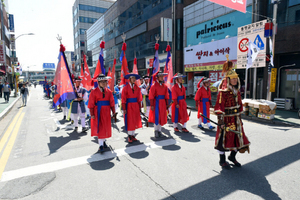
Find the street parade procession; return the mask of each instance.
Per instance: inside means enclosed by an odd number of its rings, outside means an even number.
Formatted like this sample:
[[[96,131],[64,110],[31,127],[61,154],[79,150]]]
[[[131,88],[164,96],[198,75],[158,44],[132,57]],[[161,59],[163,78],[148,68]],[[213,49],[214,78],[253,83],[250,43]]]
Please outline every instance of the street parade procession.
[[[115,80],[115,73],[116,57],[112,70],[105,73],[103,54],[105,42],[100,43],[101,50],[94,75],[90,74],[85,55],[83,57],[83,65],[81,69],[81,75],[77,77],[71,74],[64,54],[65,48],[61,42],[62,38],[58,37],[60,44],[59,62],[57,66],[54,80],[50,84],[46,79],[43,86],[46,97],[53,96],[53,108],[62,110],[62,119],[70,122],[76,134],[90,132],[91,137],[97,138],[98,145],[97,152],[102,154],[110,150],[107,140],[113,136],[113,128],[118,120],[124,120],[123,132],[127,135],[126,143],[133,144],[139,140],[136,130],[142,128],[153,129],[153,134],[148,137],[162,138],[167,137],[162,128],[170,123],[173,128],[174,132],[188,133],[187,124],[191,116],[191,109],[186,102],[186,90],[182,83],[186,76],[180,73],[173,73],[171,54],[171,46],[167,46],[168,57],[165,64],[164,70],[160,70],[156,56],[159,49],[158,38],[156,38],[154,62],[152,70],[142,77],[138,74],[136,58],[135,60],[132,73],[129,72],[126,57],[126,51],[127,45],[125,41],[126,36],[123,35],[122,53],[120,58],[122,62],[121,75],[120,79]],[[218,86],[218,92],[216,104],[212,106],[209,78],[203,77],[197,84],[198,89],[194,98],[197,111],[198,122],[197,127],[199,131],[213,131],[216,127],[215,143],[214,147],[219,155],[219,165],[225,169],[231,169],[230,165],[226,160],[225,151],[229,152],[228,160],[237,167],[242,167],[236,158],[237,153],[250,152],[250,142],[245,133],[241,117],[243,106],[240,91],[241,84],[238,75],[234,70],[234,63],[228,59],[230,55],[226,55],[227,61],[223,63],[223,71],[224,77]],[[218,116],[216,122],[210,119],[210,108],[214,108],[214,114]]]

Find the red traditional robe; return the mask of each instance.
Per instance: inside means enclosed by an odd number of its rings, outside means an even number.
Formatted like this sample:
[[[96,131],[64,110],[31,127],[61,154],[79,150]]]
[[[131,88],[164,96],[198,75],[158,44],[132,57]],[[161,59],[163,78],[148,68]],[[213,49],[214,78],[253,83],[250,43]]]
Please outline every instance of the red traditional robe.
[[[169,97],[168,90],[167,86],[163,83],[160,86],[160,83],[156,82],[151,86],[149,93],[149,98],[151,106],[154,106],[154,110],[150,109],[148,122],[152,123],[159,124],[162,126],[167,123],[167,106]],[[155,99],[159,99],[159,103],[157,105],[157,100]]]
[[[187,113],[186,95],[186,91],[184,86],[179,87],[178,83],[176,83],[172,88],[172,98],[173,102],[172,107],[172,122],[184,124],[185,123],[189,120],[188,111]],[[179,106],[179,108],[176,108],[177,103]]]
[[[114,100],[112,92],[108,89],[106,88],[104,89],[104,93],[105,97],[103,97],[103,93],[100,90],[98,86],[97,88],[91,91],[89,99],[88,107],[90,110],[91,116],[95,116],[95,119],[91,119],[91,136],[97,136],[99,140],[100,139],[103,139],[111,137],[111,117],[110,110],[114,110]],[[100,115],[98,115],[98,107],[100,110]]]
[[[133,88],[131,88],[130,82],[123,87],[122,92],[122,109],[127,111],[127,112],[124,116],[125,126],[125,130],[128,131],[133,131],[137,129],[142,127],[142,125],[140,113],[142,97],[141,90],[135,83]]]
[[[200,117],[202,118],[202,122],[205,124],[209,122],[210,121],[206,119],[199,114],[201,113],[207,117],[208,118],[210,118],[210,112],[211,96],[211,92],[209,86],[207,90],[204,86],[201,86],[198,90],[194,98],[198,105],[198,113],[197,117],[200,118]]]
[[[241,114],[243,111],[243,105],[241,100],[241,96],[239,90],[236,97],[231,89],[226,89],[219,91],[215,108],[215,113],[218,115],[223,115],[225,127],[229,127],[229,128],[242,134],[239,135],[233,132],[228,130],[224,130],[219,127],[218,126],[215,141],[215,149],[222,151],[234,150],[238,150],[249,146],[250,142],[244,132],[243,126],[241,118]]]

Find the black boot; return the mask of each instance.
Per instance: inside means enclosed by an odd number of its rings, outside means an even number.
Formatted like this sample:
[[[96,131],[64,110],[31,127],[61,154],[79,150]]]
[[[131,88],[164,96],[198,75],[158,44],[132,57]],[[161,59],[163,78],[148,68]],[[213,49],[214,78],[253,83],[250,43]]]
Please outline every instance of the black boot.
[[[240,167],[241,167],[241,164],[237,161],[235,157],[237,153],[236,151],[231,151],[230,155],[228,156],[228,160],[232,161],[235,165],[235,166]]]
[[[228,162],[226,162],[225,154],[220,154],[220,159],[219,163],[221,167],[226,169],[230,169],[230,166]]]

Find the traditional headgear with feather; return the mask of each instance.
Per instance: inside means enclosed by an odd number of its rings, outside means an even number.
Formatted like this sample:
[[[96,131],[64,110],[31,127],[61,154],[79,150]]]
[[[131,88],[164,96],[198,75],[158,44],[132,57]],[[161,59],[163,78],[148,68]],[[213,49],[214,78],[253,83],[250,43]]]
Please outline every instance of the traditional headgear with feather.
[[[198,82],[197,87],[198,88],[200,88],[200,85],[203,81],[203,83],[211,81],[210,80],[210,79],[206,77],[204,77]]]
[[[229,56],[227,53],[226,58],[227,56],[227,60],[223,65],[222,75],[226,74],[225,75],[225,78],[222,80],[220,85],[219,86],[219,91],[227,91],[229,87],[230,81],[230,79],[237,78],[238,80],[238,90],[240,87],[240,81],[237,73],[232,69],[234,65],[232,61],[229,60]]]

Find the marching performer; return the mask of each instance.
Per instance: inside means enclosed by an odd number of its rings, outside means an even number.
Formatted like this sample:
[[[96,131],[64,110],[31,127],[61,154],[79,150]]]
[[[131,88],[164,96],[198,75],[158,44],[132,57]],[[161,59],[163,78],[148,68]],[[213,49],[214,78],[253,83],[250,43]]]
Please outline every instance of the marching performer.
[[[91,136],[94,137],[94,136],[98,137],[99,148],[98,152],[102,153],[104,152],[104,148],[107,148],[106,139],[111,137],[112,133],[111,128],[111,117],[110,112],[112,111],[113,115],[115,115],[114,98],[112,92],[107,87],[108,77],[102,74],[99,74],[97,78],[98,83],[98,87],[92,90],[90,94],[88,106],[89,110],[90,108],[91,118]]]
[[[237,73],[233,69],[232,71],[233,63],[228,60],[223,64],[223,73],[225,73],[225,78],[221,82],[219,86],[219,92],[217,97],[217,101],[215,107],[215,112],[218,117],[218,123],[222,126],[218,126],[215,141],[215,147],[220,155],[220,160],[219,164],[224,168],[229,169],[230,165],[226,161],[225,155],[225,151],[231,151],[228,159],[233,162],[235,166],[240,167],[241,165],[236,159],[237,150],[238,152],[243,153],[247,150],[249,153],[249,147],[250,143],[247,137],[244,132],[243,125],[241,118],[241,114],[243,111],[243,107],[239,90],[240,88],[240,81]]]
[[[149,82],[149,76],[143,76],[144,82],[140,87],[141,88],[141,92],[143,96],[143,105],[145,109],[146,107],[146,113],[145,113],[147,117],[149,117],[150,107],[149,92],[150,87]]]
[[[127,74],[124,78],[129,80],[128,84],[127,84],[123,87],[121,96],[122,98],[122,107],[124,116],[125,126],[125,130],[128,131],[128,142],[130,143],[137,140],[135,136],[136,136],[135,130],[142,127],[141,117],[140,114],[142,97],[141,93],[141,89],[135,83],[140,77],[139,75],[131,73],[132,74]]]
[[[70,101],[66,99],[61,105],[60,103],[60,106],[63,112],[64,118],[63,116],[63,120],[66,120],[66,117],[68,114],[70,106]]]
[[[75,81],[75,92],[77,93],[78,97],[74,99],[74,100],[72,104],[72,108],[71,113],[73,114],[73,118],[76,132],[78,131],[78,118],[79,116],[81,120],[82,132],[85,132],[89,129],[85,127],[85,115],[86,111],[85,106],[85,101],[89,100],[88,99],[87,89],[86,91],[86,89],[80,86],[81,82],[82,79],[81,79],[78,77],[74,79]]]
[[[162,137],[161,126],[162,126],[167,123],[167,108],[169,96],[167,87],[164,83],[164,78],[167,74],[160,71],[158,73],[153,75],[153,83],[150,89],[149,96],[150,103],[151,107],[149,114],[149,118],[148,122],[154,123],[154,129],[155,137]]]
[[[204,130],[204,127],[202,126],[202,122],[207,125],[210,130],[214,129],[215,127],[212,126],[209,120],[200,115],[200,113],[204,115],[208,118],[210,118],[210,106],[212,105],[211,100],[211,92],[209,87],[210,85],[210,79],[206,77],[203,77],[199,82],[197,86],[198,88],[197,92],[195,96],[196,107],[198,108],[198,114],[197,116],[199,120],[198,123],[198,128]],[[203,84],[200,88],[200,84],[203,83]]]
[[[173,78],[173,79],[175,82],[174,86],[172,88],[172,97],[173,101],[172,108],[172,119],[174,130],[175,132],[179,132],[178,125],[178,123],[182,124],[182,132],[189,132],[186,128],[186,123],[189,119],[188,113],[187,111],[186,96],[186,92],[185,87],[182,85],[183,79],[181,78],[186,77],[178,72]]]

